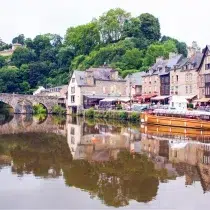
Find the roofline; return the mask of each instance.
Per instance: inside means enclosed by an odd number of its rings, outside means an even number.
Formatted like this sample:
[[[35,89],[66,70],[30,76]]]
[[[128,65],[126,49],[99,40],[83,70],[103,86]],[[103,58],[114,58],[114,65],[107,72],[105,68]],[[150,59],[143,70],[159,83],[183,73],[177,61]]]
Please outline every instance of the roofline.
[[[206,47],[204,49],[202,58],[200,64],[198,68],[198,72],[203,64],[205,57],[206,52],[208,49],[208,45],[206,45]]]

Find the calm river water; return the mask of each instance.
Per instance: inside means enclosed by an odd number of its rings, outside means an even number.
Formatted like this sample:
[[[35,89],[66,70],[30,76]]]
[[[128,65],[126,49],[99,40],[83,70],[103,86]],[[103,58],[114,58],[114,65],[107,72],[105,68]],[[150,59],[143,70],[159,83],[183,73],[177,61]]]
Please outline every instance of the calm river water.
[[[164,128],[125,124],[113,121],[96,120],[98,121],[70,118],[66,119],[41,116],[37,117],[17,115],[13,117],[0,115],[0,209],[72,209],[96,209],[111,208],[146,209],[197,209],[201,210],[210,208],[210,134],[197,131],[187,134],[173,134]]]

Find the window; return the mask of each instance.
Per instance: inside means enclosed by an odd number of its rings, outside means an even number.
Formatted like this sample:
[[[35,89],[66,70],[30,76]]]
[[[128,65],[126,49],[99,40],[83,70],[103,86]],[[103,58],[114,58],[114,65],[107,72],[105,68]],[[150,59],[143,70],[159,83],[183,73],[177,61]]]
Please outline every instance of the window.
[[[210,81],[210,74],[206,74],[205,77],[205,83],[209,83]]]
[[[75,87],[71,87],[71,93],[74,94],[75,92]]]
[[[186,76],[185,80],[188,81],[188,74],[186,74]]]
[[[71,144],[75,144],[75,140],[74,136],[71,136]]]
[[[174,81],[174,76],[172,76],[172,84]]]
[[[74,135],[75,133],[75,128],[73,127],[71,127],[71,135]]]
[[[178,75],[176,75],[176,82],[178,82]]]
[[[209,63],[205,65],[205,70],[206,70],[210,69],[210,63]]]
[[[190,89],[189,92],[192,93],[192,85],[190,85],[189,88]]]
[[[188,94],[188,86],[186,86],[186,94]]]
[[[75,78],[72,78],[72,83],[75,83]]]
[[[75,101],[75,96],[71,96],[71,102],[74,103]]]
[[[192,81],[192,73],[190,73],[189,76],[189,81]]]

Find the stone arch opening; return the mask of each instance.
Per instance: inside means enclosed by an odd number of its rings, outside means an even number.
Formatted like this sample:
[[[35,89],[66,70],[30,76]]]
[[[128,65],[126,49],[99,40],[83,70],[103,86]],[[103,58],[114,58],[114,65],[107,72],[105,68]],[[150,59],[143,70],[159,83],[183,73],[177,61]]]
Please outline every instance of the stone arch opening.
[[[33,107],[33,113],[36,114],[48,114],[48,108],[45,106],[46,105],[40,102],[36,102]]]
[[[14,115],[14,109],[10,104],[0,101],[0,125],[2,125],[9,122],[13,119]]]
[[[20,99],[17,103],[15,107],[15,109],[14,113],[19,114],[33,114],[33,105],[29,100],[23,99],[21,101]]]

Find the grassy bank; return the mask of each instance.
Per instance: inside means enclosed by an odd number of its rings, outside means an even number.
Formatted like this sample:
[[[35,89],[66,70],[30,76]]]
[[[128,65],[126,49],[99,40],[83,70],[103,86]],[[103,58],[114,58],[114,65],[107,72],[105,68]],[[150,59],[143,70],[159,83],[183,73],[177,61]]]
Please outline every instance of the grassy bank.
[[[109,111],[99,110],[95,110],[91,108],[89,109],[84,111],[84,116],[90,118],[96,118],[107,119],[122,120],[120,121],[128,120],[132,122],[139,122],[140,120],[140,114],[138,112],[134,112],[122,111],[123,110],[119,111],[113,110]]]

